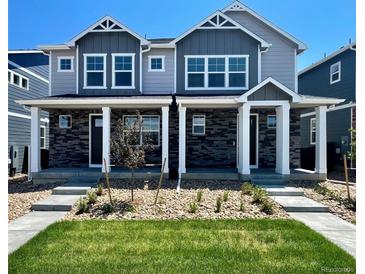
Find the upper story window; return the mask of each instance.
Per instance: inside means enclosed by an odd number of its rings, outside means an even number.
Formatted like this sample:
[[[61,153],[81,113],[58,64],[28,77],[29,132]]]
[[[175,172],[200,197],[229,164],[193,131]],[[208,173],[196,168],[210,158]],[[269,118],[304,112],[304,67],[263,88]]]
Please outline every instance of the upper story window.
[[[73,64],[74,57],[72,56],[59,56],[58,59],[58,72],[72,72],[74,71]]]
[[[134,65],[135,54],[134,53],[132,54],[112,54],[112,88],[116,88],[120,89],[127,88],[135,88],[134,79],[135,78]]]
[[[315,143],[316,145],[316,120],[315,118],[311,118],[310,121],[310,144],[314,145]]]
[[[248,89],[248,81],[249,77],[248,68],[248,55],[236,55],[234,56],[229,55],[225,56],[185,56],[185,88],[188,90],[215,89]]]
[[[23,89],[28,90],[29,90],[29,80],[28,78],[21,75],[13,71],[9,70],[8,71],[8,83]]]
[[[84,88],[87,88],[102,89],[106,88],[106,54],[84,54]]]
[[[161,72],[165,71],[165,56],[150,56],[148,57],[149,61],[148,71],[152,72],[156,71],[157,72]]]
[[[59,128],[71,128],[72,126],[72,116],[70,115],[59,115]]]
[[[337,82],[341,81],[341,62],[338,62],[330,66],[330,84],[333,84]]]

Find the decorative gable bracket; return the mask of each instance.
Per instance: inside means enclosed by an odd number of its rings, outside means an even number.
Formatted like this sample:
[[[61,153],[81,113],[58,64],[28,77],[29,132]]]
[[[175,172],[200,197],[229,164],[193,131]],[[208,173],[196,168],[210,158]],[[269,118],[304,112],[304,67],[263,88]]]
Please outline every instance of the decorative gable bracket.
[[[90,32],[109,31],[123,31],[123,28],[115,22],[114,21],[110,19],[106,19],[106,20],[102,22],[93,28]]]
[[[209,19],[198,27],[198,29],[202,29],[219,28],[231,28],[238,29],[238,27],[236,26],[225,18],[224,18],[220,15],[215,15]]]

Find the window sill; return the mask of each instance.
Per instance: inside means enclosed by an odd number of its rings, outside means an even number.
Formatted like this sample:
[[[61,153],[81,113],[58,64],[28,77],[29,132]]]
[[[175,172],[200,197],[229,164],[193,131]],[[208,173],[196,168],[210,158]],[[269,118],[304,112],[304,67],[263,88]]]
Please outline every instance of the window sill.
[[[107,87],[105,86],[83,86],[83,89],[107,89]]]
[[[62,73],[65,72],[72,73],[75,71],[73,70],[58,70],[56,71]]]
[[[330,82],[330,85],[334,84],[341,81],[340,79],[335,81]]]
[[[149,69],[148,72],[165,72],[165,70],[163,69],[157,69],[153,70]]]
[[[134,89],[137,87],[133,86],[112,86],[111,89]]]
[[[227,91],[234,90],[248,90],[248,88],[246,87],[239,87],[229,88],[223,87],[222,89],[222,87],[206,88],[193,88],[185,87],[185,90],[200,90],[204,91],[215,90]]]

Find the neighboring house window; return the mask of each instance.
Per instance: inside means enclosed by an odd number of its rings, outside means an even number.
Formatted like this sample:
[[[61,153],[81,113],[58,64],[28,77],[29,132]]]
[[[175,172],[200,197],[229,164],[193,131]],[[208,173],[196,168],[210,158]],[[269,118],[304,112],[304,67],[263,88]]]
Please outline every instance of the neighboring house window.
[[[268,115],[267,118],[267,128],[276,128],[276,115]]]
[[[73,72],[74,70],[73,65],[73,61],[74,57],[73,56],[67,57],[60,57],[62,56],[58,57],[58,72]]]
[[[84,54],[84,64],[85,68],[84,77],[84,88],[91,88],[102,89],[106,88],[106,54]]]
[[[205,135],[205,115],[193,115],[192,131],[193,135]]]
[[[138,142],[134,145],[140,145],[149,143],[150,144],[155,146],[159,146],[160,144],[160,117],[157,115],[142,115],[141,118],[142,119],[141,132],[137,133],[138,134],[137,138]],[[124,115],[123,118],[125,127],[130,128],[132,128],[136,123],[137,119],[137,115]]]
[[[41,126],[40,129],[40,148],[44,149],[46,148],[45,143],[46,145],[46,130],[45,126]]]
[[[314,145],[316,142],[316,120],[315,118],[311,118],[310,121],[310,144]]]
[[[112,87],[115,88],[134,88],[134,54],[112,54]]]
[[[160,71],[161,72],[165,71],[165,56],[149,56],[149,67],[148,71],[152,72],[156,71],[156,72]]]
[[[338,62],[332,65],[331,64],[330,71],[330,84],[333,84],[337,82],[341,81],[341,62]]]
[[[59,118],[59,127],[62,128],[71,128],[72,124],[72,116],[70,115],[60,115]]]
[[[13,85],[26,90],[29,90],[29,80],[28,78],[21,75],[13,71],[9,70],[8,71],[8,82]]]
[[[239,55],[237,56],[186,56],[185,67],[186,73],[185,88],[189,90],[212,89],[248,89],[248,55]]]

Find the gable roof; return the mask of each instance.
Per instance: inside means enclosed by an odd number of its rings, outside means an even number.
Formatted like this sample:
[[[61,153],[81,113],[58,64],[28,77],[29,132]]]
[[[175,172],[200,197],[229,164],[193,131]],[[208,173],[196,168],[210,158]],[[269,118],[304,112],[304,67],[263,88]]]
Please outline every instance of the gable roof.
[[[228,11],[241,11],[246,12],[250,14],[262,22],[282,35],[291,41],[298,45],[298,53],[299,53],[307,49],[307,46],[302,42],[290,34],[280,28],[271,22],[254,11],[239,1],[234,1],[234,2],[226,7],[222,10],[224,13]]]
[[[105,16],[74,37],[68,42],[66,44],[69,46],[75,46],[75,42],[90,32],[101,32],[105,31],[112,32],[118,32],[124,31],[129,33],[141,41],[142,45],[149,44],[150,42],[138,34],[127,27],[117,20],[110,16]]]
[[[306,68],[305,68],[298,73],[298,76],[312,69],[325,62],[346,51],[351,49],[352,50],[356,50],[356,42],[354,42],[346,46],[342,47],[338,50],[334,52],[326,57],[314,63]]]
[[[246,28],[231,18],[220,11],[216,11],[182,34],[170,42],[170,44],[175,44],[182,39],[194,31],[198,29],[239,29],[241,30],[255,39],[260,42],[263,48],[267,48],[271,46],[271,45],[263,39]]]
[[[288,94],[292,99],[294,103],[301,101],[301,99],[300,95],[288,88],[276,80],[271,77],[269,77],[251,89],[247,92],[243,94],[238,98],[238,102],[247,102],[249,96],[251,95],[266,85],[270,83],[274,85],[284,92]]]

